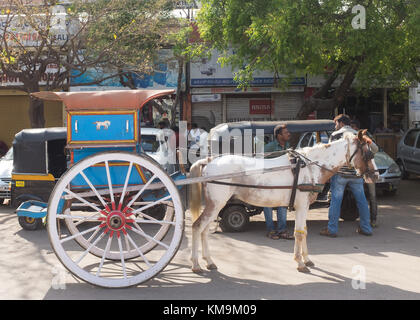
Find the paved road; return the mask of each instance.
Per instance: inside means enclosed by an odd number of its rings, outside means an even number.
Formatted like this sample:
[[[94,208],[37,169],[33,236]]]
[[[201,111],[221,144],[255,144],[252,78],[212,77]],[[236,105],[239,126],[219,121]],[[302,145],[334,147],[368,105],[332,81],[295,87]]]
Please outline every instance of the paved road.
[[[269,239],[265,237],[263,215],[253,217],[248,231],[241,233],[228,233],[216,232],[211,235],[210,242],[214,260],[219,267],[218,271],[206,272],[202,275],[193,274],[190,270],[189,260],[191,239],[190,222],[187,215],[187,227],[181,247],[169,266],[158,276],[146,283],[134,288],[124,289],[105,289],[92,286],[76,279],[66,273],[64,285],[56,287],[55,282],[61,266],[51,249],[46,230],[32,231],[22,230],[12,209],[5,206],[0,206],[0,299],[131,299],[146,300],[151,299],[168,300],[270,299],[420,299],[420,192],[420,178],[413,178],[402,183],[399,193],[394,197],[379,197],[379,227],[375,229],[373,238],[355,234],[356,222],[340,222],[340,236],[334,239],[321,237],[318,232],[327,223],[327,209],[311,210],[308,223],[309,234],[308,243],[310,255],[316,265],[309,274],[298,273],[293,258],[293,241]],[[294,225],[293,214],[288,214],[290,229]]]

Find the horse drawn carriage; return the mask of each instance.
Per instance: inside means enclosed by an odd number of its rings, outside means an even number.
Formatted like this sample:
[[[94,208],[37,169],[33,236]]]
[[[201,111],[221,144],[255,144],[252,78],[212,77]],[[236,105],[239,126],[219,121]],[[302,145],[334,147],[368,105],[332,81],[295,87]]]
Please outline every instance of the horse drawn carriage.
[[[205,200],[211,203],[211,190],[218,198],[217,208],[221,209],[226,203],[223,199],[234,195],[243,200],[244,195],[235,191],[247,186],[253,190],[247,192],[250,204],[258,206],[275,206],[288,204],[292,192],[290,172],[302,163],[301,174],[295,182],[297,217],[295,234],[304,234],[309,191],[317,189],[320,177],[324,177],[336,166],[352,163],[362,170],[366,170],[366,161],[360,161],[363,152],[362,139],[347,138],[312,154],[308,151],[299,157],[298,165],[291,163],[287,158],[261,159],[231,155],[218,157],[213,162],[209,157],[195,162],[191,176],[178,172],[170,175],[156,162],[141,151],[139,118],[142,107],[151,100],[173,94],[172,90],[132,90],[128,91],[86,92],[41,92],[32,94],[38,99],[62,101],[67,109],[67,151],[69,155],[68,170],[61,175],[50,195],[47,210],[47,229],[52,247],[57,257],[72,274],[85,281],[98,286],[117,288],[137,285],[154,277],[169,264],[180,246],[184,229],[184,206],[179,191],[183,186],[194,184],[191,189],[197,191],[202,183],[208,183]],[[207,260],[209,269],[216,268],[210,257],[207,240],[208,223],[214,220],[215,207],[211,205],[205,207],[202,215],[194,220],[192,253],[193,271],[200,271],[197,261],[197,242],[200,233],[203,240],[203,257]],[[306,238],[297,238],[295,257],[301,271],[311,264],[307,257]],[[232,158],[236,164],[245,161],[248,167],[227,165]],[[190,211],[197,215],[197,200]],[[200,173],[204,165],[208,165],[207,172]],[[328,154],[334,152],[333,164]],[[304,264],[299,257],[303,249]],[[320,173],[319,177],[312,176],[314,172]],[[156,206],[161,208],[156,216]],[[312,172],[309,167],[317,168]]]

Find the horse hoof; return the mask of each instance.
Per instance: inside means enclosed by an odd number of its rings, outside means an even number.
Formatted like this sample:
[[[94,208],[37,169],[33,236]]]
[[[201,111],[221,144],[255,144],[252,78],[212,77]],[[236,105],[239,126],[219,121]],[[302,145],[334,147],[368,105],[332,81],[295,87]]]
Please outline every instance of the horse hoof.
[[[199,268],[192,268],[192,272],[193,272],[197,274],[202,274],[204,272],[202,268],[201,270],[200,266]]]
[[[310,270],[305,266],[303,267],[299,267],[296,269],[300,272],[305,273],[310,273]]]
[[[308,267],[314,267],[315,265],[312,261],[308,261],[304,264]]]
[[[213,263],[209,265],[207,265],[207,269],[210,270],[217,270],[218,269],[216,265]]]

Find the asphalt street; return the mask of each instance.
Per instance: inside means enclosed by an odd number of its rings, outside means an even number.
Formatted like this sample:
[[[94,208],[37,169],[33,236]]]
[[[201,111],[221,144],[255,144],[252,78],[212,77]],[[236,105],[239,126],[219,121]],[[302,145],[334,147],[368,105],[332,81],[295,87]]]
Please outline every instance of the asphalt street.
[[[14,210],[3,204],[0,209],[0,299],[96,299],[177,300],[201,300],[322,299],[420,299],[420,176],[403,181],[396,196],[389,197],[379,196],[378,226],[370,238],[356,234],[357,222],[340,222],[339,237],[333,239],[320,236],[319,232],[327,223],[328,208],[310,210],[308,225],[308,246],[310,256],[315,265],[307,275],[296,271],[296,263],[293,259],[294,242],[289,240],[272,240],[266,237],[263,215],[252,217],[248,231],[240,233],[222,233],[215,223],[209,240],[213,258],[218,267],[217,271],[207,271],[200,275],[190,272],[191,222],[187,211],[185,234],[180,248],[175,257],[165,270],[151,280],[136,287],[124,289],[104,289],[82,282],[64,270],[51,248],[46,230],[26,231],[20,227]],[[294,225],[293,213],[288,214],[288,224],[291,230]]]

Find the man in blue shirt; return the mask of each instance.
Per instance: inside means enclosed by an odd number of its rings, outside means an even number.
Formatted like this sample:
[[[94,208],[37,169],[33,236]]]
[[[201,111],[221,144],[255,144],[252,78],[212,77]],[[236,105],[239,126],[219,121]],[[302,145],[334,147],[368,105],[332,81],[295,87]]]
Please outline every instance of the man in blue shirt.
[[[265,207],[264,209],[264,213],[266,224],[267,232],[268,230],[267,237],[277,240],[281,238],[284,239],[294,239],[293,235],[289,234],[287,227],[287,207],[277,207],[277,229],[275,229],[272,217],[273,212],[273,208]],[[280,125],[275,127],[274,131],[274,135],[275,139],[264,147],[264,152],[267,153],[286,150],[290,148],[289,140],[291,135],[287,129],[286,125]]]

